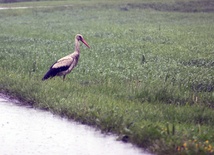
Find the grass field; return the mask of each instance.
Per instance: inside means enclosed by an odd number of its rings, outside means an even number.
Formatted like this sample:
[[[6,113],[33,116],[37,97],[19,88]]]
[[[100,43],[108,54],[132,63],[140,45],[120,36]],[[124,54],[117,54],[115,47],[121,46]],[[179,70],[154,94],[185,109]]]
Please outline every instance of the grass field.
[[[143,0],[124,1],[120,0],[112,1],[97,0],[77,1],[46,1],[15,3],[0,3],[0,7],[34,6],[36,8],[7,10],[0,10],[0,91],[35,107],[45,109],[80,122],[94,126],[105,132],[116,133],[121,140],[130,142],[156,154],[214,154],[214,43],[214,4],[213,0],[199,1],[194,1],[183,0],[176,2],[169,0],[155,1]],[[74,36],[80,32],[91,47],[90,49],[81,45],[81,55],[78,66],[67,76],[64,82],[61,78],[57,78],[42,82],[43,75],[56,60],[74,51]]]

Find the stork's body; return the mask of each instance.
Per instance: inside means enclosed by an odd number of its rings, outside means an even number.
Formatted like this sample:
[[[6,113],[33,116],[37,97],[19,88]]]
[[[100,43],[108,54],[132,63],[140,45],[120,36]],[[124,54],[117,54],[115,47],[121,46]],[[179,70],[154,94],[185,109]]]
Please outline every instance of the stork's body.
[[[66,75],[71,72],[73,68],[77,65],[79,59],[80,53],[80,43],[79,41],[83,42],[88,48],[90,48],[86,41],[84,39],[82,35],[78,34],[75,37],[75,51],[71,54],[64,57],[55,62],[50,68],[49,70],[44,76],[42,80],[46,80],[55,76],[63,76],[63,80],[64,80]]]

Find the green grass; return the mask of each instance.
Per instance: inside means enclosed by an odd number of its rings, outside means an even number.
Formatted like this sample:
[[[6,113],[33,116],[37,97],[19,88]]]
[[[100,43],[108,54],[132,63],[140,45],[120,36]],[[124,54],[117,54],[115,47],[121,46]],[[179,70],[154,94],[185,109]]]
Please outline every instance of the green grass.
[[[0,91],[17,98],[26,103],[52,112],[98,128],[105,132],[116,133],[121,140],[128,141],[157,154],[212,154],[214,150],[214,75],[214,43],[214,37],[213,33],[214,27],[214,12],[208,7],[213,5],[212,0],[202,4],[197,1],[178,3],[168,0],[157,2],[136,0],[131,3],[127,1],[102,1],[91,0],[89,1],[45,1],[8,4],[0,4],[0,6],[55,6],[46,8],[39,7],[30,9],[10,10],[0,10]],[[92,48],[81,47],[81,56],[78,66],[66,78],[64,83],[60,77],[42,83],[41,79],[53,62],[74,51],[74,37],[77,33],[81,33]]]

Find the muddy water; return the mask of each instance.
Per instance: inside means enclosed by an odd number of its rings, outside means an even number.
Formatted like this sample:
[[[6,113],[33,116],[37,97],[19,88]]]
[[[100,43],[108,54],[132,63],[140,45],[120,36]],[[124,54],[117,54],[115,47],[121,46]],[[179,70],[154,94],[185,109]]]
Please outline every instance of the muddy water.
[[[116,141],[116,137],[112,135],[104,135],[92,128],[84,125],[73,122],[64,118],[59,117],[54,115],[49,112],[43,111],[37,109],[29,108],[23,106],[19,106],[11,101],[0,96],[0,155],[72,155],[138,155],[148,155],[148,154],[130,144],[119,142],[121,141]]]

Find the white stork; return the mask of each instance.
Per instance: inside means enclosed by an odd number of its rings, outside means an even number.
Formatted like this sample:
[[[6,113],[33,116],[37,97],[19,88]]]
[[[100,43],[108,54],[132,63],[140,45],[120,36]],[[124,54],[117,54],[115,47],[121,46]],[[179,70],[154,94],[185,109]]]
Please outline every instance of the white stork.
[[[42,79],[42,80],[46,80],[50,78],[52,78],[56,76],[63,76],[63,81],[65,78],[66,74],[70,73],[75,66],[77,65],[80,54],[80,41],[85,44],[89,49],[90,47],[87,42],[86,42],[81,34],[77,34],[75,37],[75,51],[73,53],[66,56],[60,59],[53,64],[48,71],[44,76]]]

